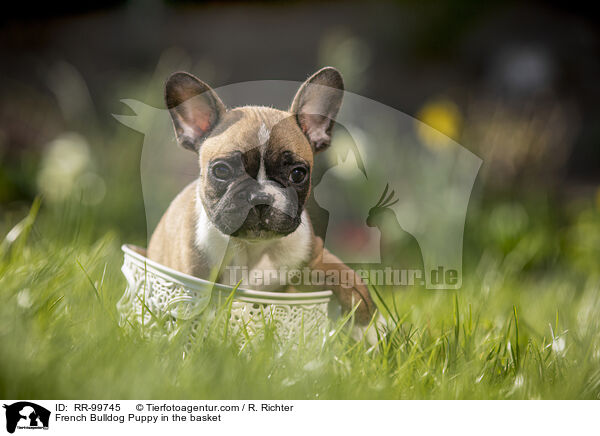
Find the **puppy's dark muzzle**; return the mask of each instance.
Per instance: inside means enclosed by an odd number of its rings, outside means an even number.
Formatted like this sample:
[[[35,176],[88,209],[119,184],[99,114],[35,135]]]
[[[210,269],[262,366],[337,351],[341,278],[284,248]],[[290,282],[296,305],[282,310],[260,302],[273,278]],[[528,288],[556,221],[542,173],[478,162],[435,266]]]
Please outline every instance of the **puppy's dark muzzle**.
[[[272,206],[274,200],[272,195],[262,192],[250,192],[248,196],[248,202],[252,207],[267,206]]]
[[[233,186],[232,192],[228,192],[221,200],[221,207],[212,220],[223,233],[239,237],[261,235],[265,232],[281,235],[285,235],[296,229],[300,221],[300,212],[298,208],[296,192],[291,188],[285,189],[274,182],[268,182],[267,186],[262,185],[253,179],[247,178]]]
[[[250,192],[248,195],[248,203],[251,207],[256,213],[259,218],[263,218],[267,214],[269,210],[272,206],[274,202],[273,196],[269,194],[260,191],[258,192]]]

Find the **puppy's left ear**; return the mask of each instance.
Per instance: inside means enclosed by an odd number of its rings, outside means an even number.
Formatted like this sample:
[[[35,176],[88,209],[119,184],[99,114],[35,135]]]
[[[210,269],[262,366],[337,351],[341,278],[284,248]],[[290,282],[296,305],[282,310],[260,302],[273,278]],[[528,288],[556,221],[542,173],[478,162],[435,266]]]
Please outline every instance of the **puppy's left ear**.
[[[314,74],[300,87],[291,105],[290,112],[295,115],[299,125],[311,144],[314,153],[321,152],[331,144],[331,131],[342,103],[344,87],[343,80],[340,73],[334,67],[325,67]]]
[[[212,88],[191,74],[183,72],[178,72],[171,75],[168,79],[165,86],[165,101],[171,115],[177,139],[181,146],[197,152],[201,144],[214,128],[226,111],[225,106]]]

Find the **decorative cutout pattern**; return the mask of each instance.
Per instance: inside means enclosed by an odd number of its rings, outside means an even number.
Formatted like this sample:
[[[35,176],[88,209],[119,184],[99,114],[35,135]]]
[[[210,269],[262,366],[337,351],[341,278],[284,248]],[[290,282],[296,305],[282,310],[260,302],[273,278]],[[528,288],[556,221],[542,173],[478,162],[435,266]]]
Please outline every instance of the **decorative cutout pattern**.
[[[227,295],[218,289],[213,292],[221,298],[211,298],[213,291],[209,284],[195,290],[175,278],[170,278],[164,271],[160,271],[126,253],[122,270],[129,284],[117,305],[121,318],[121,323],[142,326],[144,331],[153,334],[172,334],[177,332],[183,321],[189,321],[190,343],[196,339],[200,324],[214,315],[214,309],[225,302]],[[230,328],[234,331],[241,331],[251,337],[261,337],[264,333],[264,325],[274,325],[277,336],[282,341],[294,340],[296,336],[303,333],[305,337],[319,332],[324,333],[328,325],[329,297],[304,301],[298,300],[287,301],[283,297],[281,303],[272,303],[272,296],[267,298],[259,295],[248,296],[244,295],[243,300],[234,295],[231,307]]]

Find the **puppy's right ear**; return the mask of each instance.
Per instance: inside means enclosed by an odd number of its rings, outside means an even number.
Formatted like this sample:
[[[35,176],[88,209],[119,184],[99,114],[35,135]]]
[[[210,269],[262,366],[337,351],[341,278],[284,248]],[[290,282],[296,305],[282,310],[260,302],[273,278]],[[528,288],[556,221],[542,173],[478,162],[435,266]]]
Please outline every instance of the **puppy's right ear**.
[[[214,91],[206,84],[189,73],[178,72],[171,75],[166,82],[165,91],[165,100],[171,116],[178,142],[183,147],[197,152],[201,144],[218,122],[227,109]]]

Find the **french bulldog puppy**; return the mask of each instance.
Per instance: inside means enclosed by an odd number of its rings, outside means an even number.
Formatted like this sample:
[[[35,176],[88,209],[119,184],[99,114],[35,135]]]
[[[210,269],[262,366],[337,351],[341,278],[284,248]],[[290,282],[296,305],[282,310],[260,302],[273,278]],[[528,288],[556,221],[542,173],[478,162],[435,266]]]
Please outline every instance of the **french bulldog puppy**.
[[[300,291],[332,289],[346,312],[358,304],[355,318],[362,326],[370,322],[375,306],[366,287],[362,285],[356,273],[323,247],[322,239],[314,235],[309,216],[303,208],[311,190],[311,172],[315,155],[330,146],[333,124],[342,103],[343,81],[339,71],[327,66],[315,73],[298,89],[288,112],[267,107],[250,106],[227,109],[214,90],[191,74],[179,71],[170,76],[166,83],[165,97],[179,145],[197,153],[200,170],[198,179],[183,190],[173,201],[159,223],[150,240],[148,251],[149,258],[176,270],[205,279],[211,277],[222,283],[234,285],[241,279],[230,272],[245,268],[251,275],[257,271],[276,276],[268,285],[253,287],[263,290]],[[305,270],[322,271],[338,282],[316,285],[299,280],[282,288],[278,271]]]

